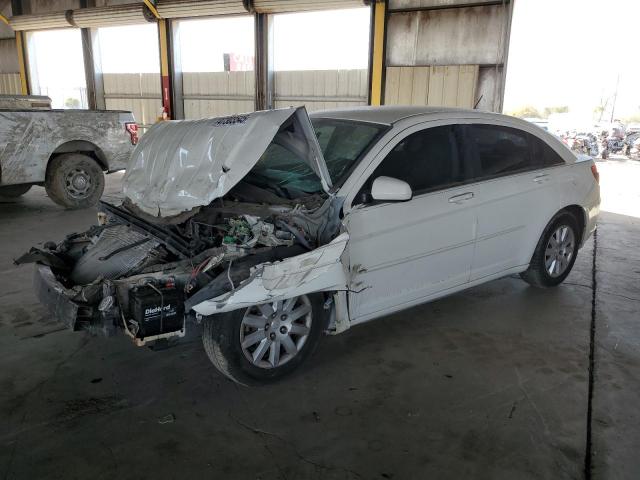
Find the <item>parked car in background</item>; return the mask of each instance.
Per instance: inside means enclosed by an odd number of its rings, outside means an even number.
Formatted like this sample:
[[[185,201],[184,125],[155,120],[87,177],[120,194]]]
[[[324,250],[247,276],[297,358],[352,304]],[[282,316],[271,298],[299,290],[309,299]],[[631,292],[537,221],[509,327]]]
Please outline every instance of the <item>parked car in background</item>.
[[[525,120],[536,125],[546,131],[550,130],[549,129],[549,121],[545,119],[532,117],[529,117],[524,119]]]
[[[631,123],[626,126],[626,133],[627,135],[640,133],[640,123]]]
[[[83,208],[96,204],[104,190],[104,174],[124,169],[138,139],[137,126],[131,111],[50,110],[51,101],[48,97],[32,96],[0,96],[0,197],[16,197],[25,193],[34,185],[44,185],[49,196],[53,201],[67,208]]]
[[[352,326],[514,273],[536,287],[556,287],[569,275],[579,249],[595,229],[600,200],[597,169],[592,158],[572,153],[554,136],[523,120],[479,111],[420,107],[366,107],[308,113],[301,107],[204,120],[164,122],[149,129],[134,152],[124,180],[122,205],[102,203],[99,224],[42,249],[33,248],[16,263],[36,262],[35,283],[38,296],[56,317],[73,329],[124,333],[137,345],[180,339],[194,322],[203,324],[203,345],[212,363],[225,375],[241,384],[268,382],[291,372],[311,354],[323,332],[340,333]]]

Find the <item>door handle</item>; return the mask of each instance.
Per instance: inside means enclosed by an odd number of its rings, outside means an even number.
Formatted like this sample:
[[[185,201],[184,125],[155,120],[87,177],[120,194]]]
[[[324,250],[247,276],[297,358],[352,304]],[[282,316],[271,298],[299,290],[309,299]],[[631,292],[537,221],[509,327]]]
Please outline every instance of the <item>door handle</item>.
[[[541,175],[536,175],[533,180],[535,181],[533,182],[540,183],[545,182],[549,180],[549,175],[547,174],[539,174]]]
[[[462,194],[453,196],[448,199],[449,203],[454,203],[459,204],[464,202],[465,201],[472,199],[474,196],[473,192],[467,192]]]

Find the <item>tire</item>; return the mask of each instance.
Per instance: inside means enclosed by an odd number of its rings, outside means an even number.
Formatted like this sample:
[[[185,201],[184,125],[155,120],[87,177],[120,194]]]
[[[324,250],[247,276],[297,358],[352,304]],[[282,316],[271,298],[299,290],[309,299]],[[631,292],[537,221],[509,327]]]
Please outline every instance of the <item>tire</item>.
[[[294,371],[313,353],[327,324],[328,318],[327,312],[323,309],[322,294],[301,295],[291,300],[291,307],[287,309],[288,300],[233,311],[205,318],[203,328],[203,346],[210,360],[219,371],[233,381],[245,385],[257,385],[270,383],[278,380]],[[308,309],[307,313],[289,323],[281,320],[287,312],[296,312],[299,308]],[[291,328],[292,323],[299,326],[295,329],[303,333],[305,324],[309,326],[307,334],[283,333],[282,327]],[[295,354],[291,355],[280,340],[284,340],[285,336],[289,338],[297,348]],[[274,347],[278,349],[278,359],[273,358]],[[259,357],[254,362],[249,359],[250,354]],[[279,313],[275,313],[276,304],[280,304]],[[247,344],[245,349],[242,344],[242,337]],[[259,348],[263,349],[262,353],[256,353]],[[269,321],[269,328],[265,327]]]
[[[14,185],[4,186],[0,187],[0,197],[11,198],[16,198],[21,196],[28,192],[32,186],[31,184],[20,184],[18,185]]]
[[[104,176],[102,169],[94,159],[86,155],[75,153],[70,153],[55,157],[49,164],[45,181],[45,188],[49,197],[57,204],[69,209],[76,209],[87,208],[96,204],[102,195],[105,183]]]
[[[537,245],[529,266],[527,270],[520,274],[522,279],[533,286],[543,288],[556,286],[563,282],[571,271],[576,259],[580,237],[577,220],[573,215],[567,212],[559,212],[546,227]]]

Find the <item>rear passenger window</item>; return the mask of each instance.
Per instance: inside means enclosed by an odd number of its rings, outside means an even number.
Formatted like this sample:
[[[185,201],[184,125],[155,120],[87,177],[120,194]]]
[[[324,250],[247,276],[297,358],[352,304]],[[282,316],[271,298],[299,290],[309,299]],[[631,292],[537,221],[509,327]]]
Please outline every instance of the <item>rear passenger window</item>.
[[[563,164],[565,163],[561,156],[543,140],[529,134],[529,141],[532,146],[532,153],[535,159],[536,163],[540,164],[541,167],[546,167]]]
[[[530,151],[527,133],[513,128],[490,125],[471,125],[466,128],[467,133],[466,138],[471,144],[470,152],[475,157],[478,173],[481,177],[504,175],[536,167]]]
[[[387,176],[399,179],[407,182],[415,193],[443,188],[463,180],[457,149],[457,144],[453,126],[447,126],[433,127],[413,133],[398,143],[373,173],[365,186],[369,191],[373,180],[381,176]]]

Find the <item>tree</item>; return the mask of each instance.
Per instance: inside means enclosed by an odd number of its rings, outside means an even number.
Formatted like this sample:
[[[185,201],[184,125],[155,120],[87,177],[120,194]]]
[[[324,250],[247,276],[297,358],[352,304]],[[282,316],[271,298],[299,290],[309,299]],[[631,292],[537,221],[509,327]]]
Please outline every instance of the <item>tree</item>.
[[[68,108],[73,109],[77,109],[81,106],[80,102],[81,101],[76,98],[66,98],[64,102],[65,107]]]
[[[510,112],[510,115],[521,118],[540,118],[541,116],[539,111],[533,106],[529,105],[530,106],[525,106],[514,110]]]
[[[545,107],[544,110],[543,114],[545,118],[554,113],[566,113],[570,110],[568,106],[556,106],[554,107]]]

